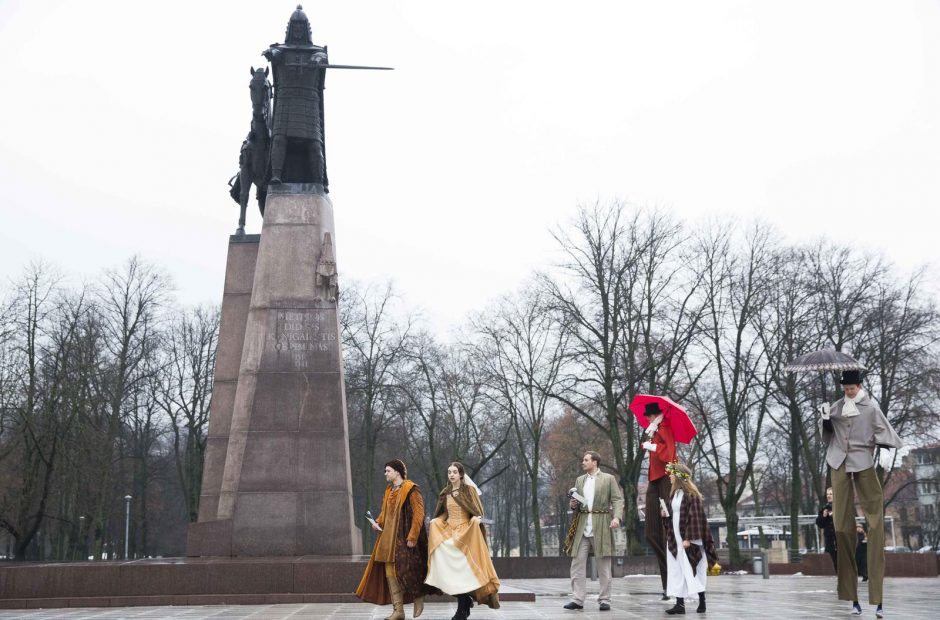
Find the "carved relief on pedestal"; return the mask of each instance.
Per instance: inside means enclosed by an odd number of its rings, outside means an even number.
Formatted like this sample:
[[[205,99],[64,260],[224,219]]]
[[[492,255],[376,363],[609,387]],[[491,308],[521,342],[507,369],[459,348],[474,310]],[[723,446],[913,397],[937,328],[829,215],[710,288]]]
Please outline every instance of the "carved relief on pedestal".
[[[330,232],[325,232],[324,235],[320,257],[316,269],[316,286],[326,288],[328,293],[327,298],[329,302],[335,302],[338,294],[338,282],[336,265]]]

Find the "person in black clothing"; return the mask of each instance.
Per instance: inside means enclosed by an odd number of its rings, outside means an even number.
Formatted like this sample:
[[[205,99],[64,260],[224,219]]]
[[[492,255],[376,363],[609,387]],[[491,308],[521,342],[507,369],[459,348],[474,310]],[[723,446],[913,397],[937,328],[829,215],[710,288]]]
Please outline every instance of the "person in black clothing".
[[[865,525],[860,523],[856,525],[857,544],[855,553],[855,557],[859,576],[861,577],[863,582],[868,581],[867,558],[867,533]]]
[[[832,503],[833,492],[830,486],[826,491],[827,503],[820,510],[816,519],[816,526],[823,530],[825,552],[831,556],[835,571],[837,571],[836,537],[833,519]]]

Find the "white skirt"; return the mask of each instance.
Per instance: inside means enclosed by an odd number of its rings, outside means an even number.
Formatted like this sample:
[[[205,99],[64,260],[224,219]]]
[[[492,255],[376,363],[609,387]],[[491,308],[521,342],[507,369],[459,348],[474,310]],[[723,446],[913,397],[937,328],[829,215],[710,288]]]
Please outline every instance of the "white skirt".
[[[690,563],[683,547],[679,529],[679,522],[683,493],[680,489],[672,498],[672,531],[666,534],[674,537],[677,547],[677,556],[674,557],[667,547],[666,551],[667,561],[667,578],[666,595],[685,598],[694,596],[706,590],[707,570],[707,561],[703,548],[701,558],[694,574]],[[702,540],[694,540],[689,543],[702,546]]]
[[[694,574],[685,551],[679,542],[678,557],[674,557],[667,549],[667,584],[666,593],[670,596],[688,598],[697,597],[697,593],[706,591],[707,569],[707,563],[704,552]]]
[[[452,540],[445,540],[431,554],[428,573],[425,583],[436,587],[447,594],[454,595],[466,593],[472,593],[483,586],[476,577],[464,553],[458,549]]]

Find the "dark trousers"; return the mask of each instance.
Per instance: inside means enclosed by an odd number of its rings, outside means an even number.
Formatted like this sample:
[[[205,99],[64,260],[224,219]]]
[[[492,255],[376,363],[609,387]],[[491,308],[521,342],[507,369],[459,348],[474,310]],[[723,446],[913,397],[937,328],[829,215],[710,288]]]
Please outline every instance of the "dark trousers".
[[[858,568],[858,575],[864,579],[868,579],[867,560],[867,543],[860,540],[857,544],[855,555],[857,568]]]
[[[646,539],[656,556],[661,577],[663,592],[666,588],[667,574],[666,556],[667,550],[665,532],[661,515],[660,498],[664,501],[668,508],[670,501],[670,483],[667,475],[649,483],[647,490],[645,508],[645,525]]]

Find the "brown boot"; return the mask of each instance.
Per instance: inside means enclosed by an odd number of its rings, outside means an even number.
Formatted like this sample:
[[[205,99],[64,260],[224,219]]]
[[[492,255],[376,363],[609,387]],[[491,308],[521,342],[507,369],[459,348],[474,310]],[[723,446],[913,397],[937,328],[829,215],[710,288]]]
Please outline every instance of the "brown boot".
[[[392,600],[393,609],[393,613],[384,620],[406,620],[403,605],[403,595],[397,579],[389,578],[388,583]]]
[[[489,595],[487,605],[492,609],[500,609],[500,604],[499,600],[498,593],[493,593]]]
[[[413,618],[417,618],[423,613],[424,605],[424,596],[420,596],[414,600],[413,609]]]

